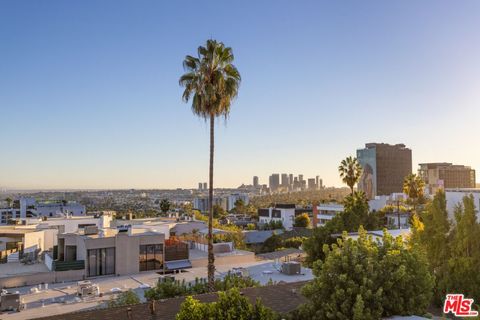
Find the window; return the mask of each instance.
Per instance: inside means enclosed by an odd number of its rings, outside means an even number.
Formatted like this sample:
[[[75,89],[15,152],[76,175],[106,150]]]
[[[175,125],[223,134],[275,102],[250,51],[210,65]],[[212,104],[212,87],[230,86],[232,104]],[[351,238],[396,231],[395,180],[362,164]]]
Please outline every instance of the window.
[[[139,270],[142,271],[154,270],[161,269],[163,265],[163,244],[152,244],[150,245],[140,245],[139,262]]]
[[[99,249],[89,249],[87,252],[88,276],[96,276],[114,274],[115,272],[115,248],[103,248]]]

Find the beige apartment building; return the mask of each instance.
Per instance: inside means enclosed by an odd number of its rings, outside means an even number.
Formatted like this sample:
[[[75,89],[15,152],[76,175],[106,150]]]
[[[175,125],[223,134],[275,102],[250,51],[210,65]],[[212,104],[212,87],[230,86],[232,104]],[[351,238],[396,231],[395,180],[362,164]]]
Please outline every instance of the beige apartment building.
[[[454,165],[451,163],[424,163],[419,165],[418,173],[425,183],[427,192],[434,195],[438,189],[455,188],[475,188],[475,170],[468,166],[460,165]]]
[[[88,227],[73,233],[58,234],[58,248],[54,252],[53,270],[57,271],[74,270],[85,270],[85,277],[93,277],[107,275],[125,275],[138,273],[142,271],[182,269],[190,267],[188,244],[170,239],[166,239],[165,233],[143,228],[133,228],[129,226],[125,228],[107,228],[99,230],[95,227]]]

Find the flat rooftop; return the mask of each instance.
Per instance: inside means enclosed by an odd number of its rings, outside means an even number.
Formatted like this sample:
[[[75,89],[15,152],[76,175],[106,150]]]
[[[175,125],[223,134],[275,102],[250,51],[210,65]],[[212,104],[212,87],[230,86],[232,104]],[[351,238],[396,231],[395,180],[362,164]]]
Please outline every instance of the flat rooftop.
[[[78,231],[71,233],[64,233],[64,235],[76,235],[92,239],[104,238],[115,237],[120,231],[116,228],[104,228],[102,229],[98,229],[98,233],[92,234],[85,234],[85,229],[79,229]],[[148,228],[144,229],[140,228],[131,228],[131,229],[122,233],[129,236],[135,236],[158,235],[164,235],[164,232],[158,232]]]
[[[31,319],[41,316],[47,316],[58,315],[97,307],[111,298],[112,289],[125,291],[132,288],[144,302],[143,294],[145,290],[142,285],[154,286],[162,275],[152,271],[126,276],[108,276],[90,279],[89,280],[93,283],[100,285],[100,292],[104,293],[104,297],[96,297],[91,299],[81,300],[75,298],[75,294],[77,285],[76,281],[61,283],[49,284],[46,291],[43,286],[39,292],[31,292],[31,288],[37,288],[40,286],[30,286],[7,289],[11,292],[18,291],[21,295],[21,300],[27,304],[27,309],[17,313],[12,313],[1,315],[8,319],[12,320]],[[251,277],[265,285],[270,279],[275,282],[284,282],[291,283],[313,279],[313,276],[310,269],[302,268],[303,275],[284,275],[277,271],[278,268],[273,261],[253,261],[255,262],[242,263],[235,265],[220,265],[216,266],[216,277],[221,278],[230,270],[234,267],[241,267],[246,269]],[[195,278],[207,278],[207,266],[188,269],[184,272],[180,273],[174,275],[177,280],[181,280],[185,279],[186,282],[195,281]]]
[[[208,253],[205,251],[197,249],[190,249],[189,252],[189,260],[193,260],[200,259],[208,258]],[[253,255],[253,253],[249,251],[239,250],[236,249],[231,252],[221,253],[216,253],[215,255],[216,257],[235,256],[249,255]]]

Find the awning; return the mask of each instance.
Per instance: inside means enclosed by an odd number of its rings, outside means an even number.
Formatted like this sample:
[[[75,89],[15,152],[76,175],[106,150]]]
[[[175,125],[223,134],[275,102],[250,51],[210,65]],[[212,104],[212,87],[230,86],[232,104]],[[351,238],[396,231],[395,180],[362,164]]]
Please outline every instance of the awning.
[[[174,261],[171,261],[165,262],[166,270],[176,270],[181,269],[192,268],[192,265],[190,261],[188,260],[178,260]]]

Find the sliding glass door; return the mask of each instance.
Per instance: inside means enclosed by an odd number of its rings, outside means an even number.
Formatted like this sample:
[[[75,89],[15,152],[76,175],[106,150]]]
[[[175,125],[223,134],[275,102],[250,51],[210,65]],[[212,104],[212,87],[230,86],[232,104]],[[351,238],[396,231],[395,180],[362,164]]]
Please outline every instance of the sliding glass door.
[[[103,248],[99,249],[89,249],[87,252],[88,257],[87,260],[88,264],[87,268],[89,277],[93,276],[108,275],[115,273],[115,248]]]
[[[157,270],[162,268],[163,264],[163,244],[153,244],[151,245],[140,245],[139,263],[139,267],[140,271]]]

